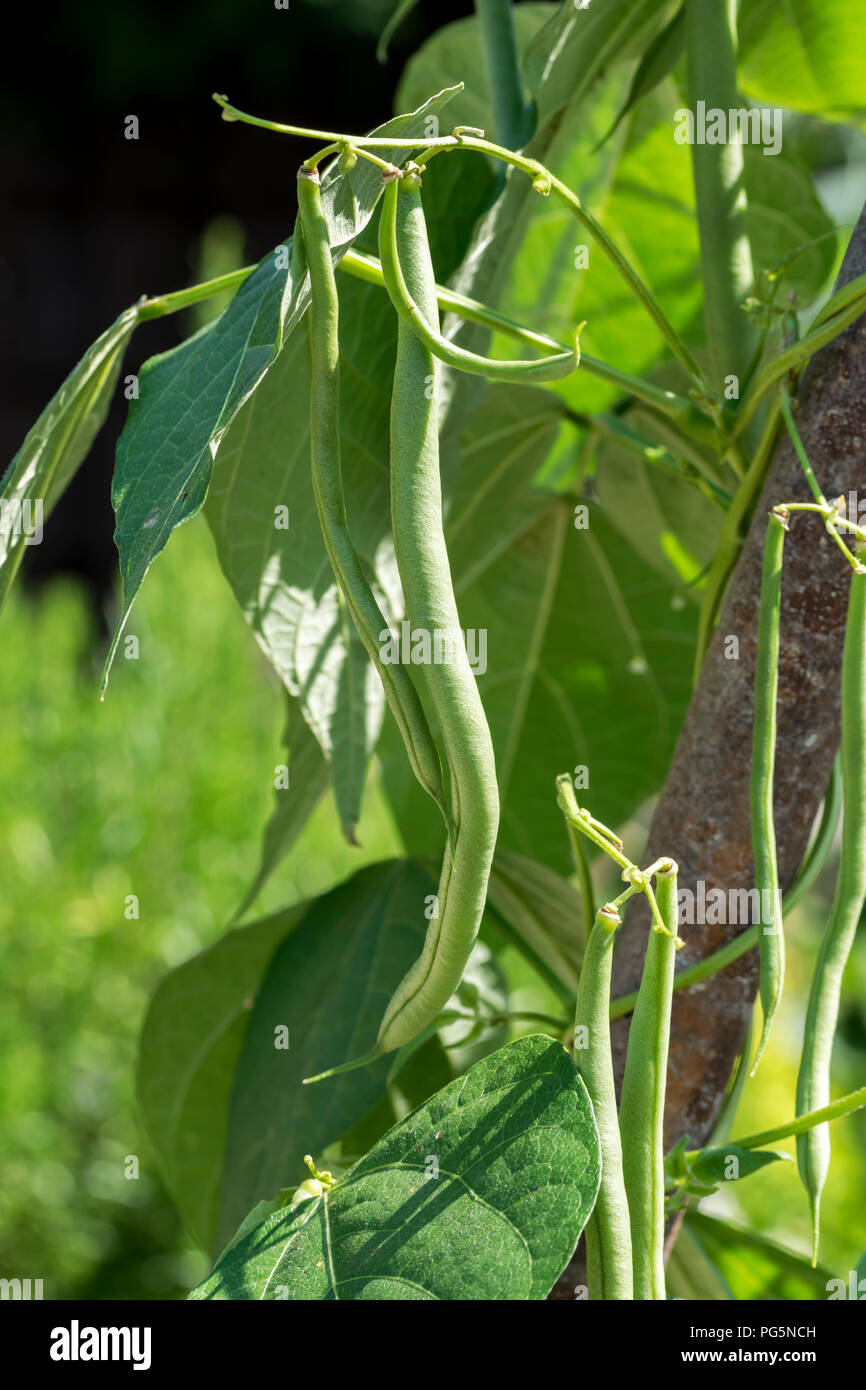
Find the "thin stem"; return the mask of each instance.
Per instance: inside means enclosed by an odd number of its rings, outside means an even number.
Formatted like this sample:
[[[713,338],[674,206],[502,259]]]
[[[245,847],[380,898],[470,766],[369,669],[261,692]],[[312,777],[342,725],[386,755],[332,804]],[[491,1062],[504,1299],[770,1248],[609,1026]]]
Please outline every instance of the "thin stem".
[[[436,292],[440,309],[457,314],[464,319],[503,333],[517,341],[538,349],[563,352],[569,351],[568,345],[545,333],[522,325],[480,302],[437,283]],[[581,353],[581,369],[620,388],[623,392],[645,402],[683,425],[696,414],[695,406],[688,398],[628,374],[590,355]],[[380,262],[376,257],[351,249],[344,253],[338,267],[354,277],[383,287],[384,280]]]
[[[796,453],[811,491],[820,507],[827,507],[827,501],[819,485],[807,455],[793,417],[790,395],[787,386],[783,384],[780,390],[780,408]]]
[[[671,324],[650,291],[594,217],[586,210],[578,196],[557,178],[549,174],[550,189],[587,229],[631,291],[652,318],[677,360],[691,378],[704,399],[712,400],[714,394],[702,370],[687,345]],[[539,166],[542,176],[548,172]]]
[[[224,121],[238,122],[266,129],[275,133],[329,143],[339,147],[350,146],[356,149],[393,149],[410,151],[422,148],[453,148],[460,144],[460,138],[454,135],[431,141],[425,137],[415,138],[400,138],[388,136],[350,135],[343,133],[280,123],[253,116],[232,105],[225,95],[214,93],[212,99],[222,108]]]
[[[602,437],[611,439],[638,454],[644,461],[696,486],[705,496],[727,510],[732,502],[732,496],[710,479],[706,478],[691,459],[691,449],[682,462],[664,445],[648,440],[629,427],[617,414],[606,412],[596,416],[580,416],[568,411],[568,417],[581,427],[594,430]]]
[[[751,464],[735,495],[721,531],[715,555],[708,575],[699,622],[693,681],[697,683],[728,579],[734,567],[742,542],[742,530],[760,490],[768,467],[779,424],[780,406],[776,399],[770,410]]]
[[[579,880],[582,915],[582,937],[584,948],[589,938],[595,919],[594,891],[589,868],[581,837],[570,819],[566,816],[566,826],[576,872]]]
[[[862,1087],[838,1100],[818,1109],[806,1113],[794,1120],[773,1128],[735,1141],[738,1146],[745,1149],[753,1149],[804,1133],[819,1125],[853,1112],[866,1106],[866,1087]]]
[[[656,324],[677,359],[695,383],[704,402],[712,403],[714,395],[699,365],[683,340],[670,323],[647,287],[575,193],[558,179],[538,161],[484,138],[483,134],[458,127],[453,135],[432,140],[350,135],[278,123],[250,116],[230,104],[225,96],[214,94],[213,98],[222,109],[224,119],[241,121],[276,132],[354,148],[359,152],[378,148],[415,151],[423,147],[423,152],[417,156],[416,163],[421,167],[439,153],[460,148],[484,154],[521,170],[531,178],[537,191],[545,194],[553,192],[587,229]]]
[[[480,25],[489,96],[493,111],[493,123],[496,136],[505,145],[519,149],[526,139],[528,114],[523,94],[511,0],[475,0],[475,7]]]
[[[706,332],[716,389],[727,375],[743,376],[751,356],[753,331],[741,306],[755,280],[746,221],[747,208],[742,149],[736,136],[728,140],[717,145],[691,140],[700,244]],[[688,102],[696,121],[699,108],[733,111],[739,106],[736,74],[737,58],[737,0],[687,0],[686,10]]]
[[[810,332],[767,364],[758,374],[751,389],[739,409],[733,431],[735,439],[743,433],[764,397],[778,381],[799,370],[817,351],[835,338],[862,315],[866,306],[866,276],[860,276],[843,289],[851,292],[844,296],[842,291],[830,301],[817,316]],[[833,304],[832,313],[828,313]]]
[[[497,1026],[511,1022],[536,1022],[551,1028],[559,1035],[564,1033],[570,1026],[568,1020],[553,1017],[541,1012],[518,1010],[491,1016],[483,1021],[488,1027]]]
[[[251,265],[190,287],[186,289],[151,298],[142,298],[137,307],[140,321],[151,320],[180,311],[209,297],[239,286],[252,274],[257,266]]]

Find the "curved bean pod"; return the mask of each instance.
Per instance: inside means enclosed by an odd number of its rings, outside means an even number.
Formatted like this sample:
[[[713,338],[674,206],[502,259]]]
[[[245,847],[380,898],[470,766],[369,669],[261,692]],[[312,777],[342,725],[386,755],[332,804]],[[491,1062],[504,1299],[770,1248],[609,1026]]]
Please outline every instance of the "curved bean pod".
[[[475,354],[445,339],[438,330],[438,308],[435,296],[425,295],[422,301],[416,291],[410,266],[401,252],[398,224],[405,219],[399,210],[407,184],[414,174],[407,177],[390,180],[385,186],[379,230],[379,252],[385,286],[403,324],[411,328],[429,352],[447,364],[460,370],[501,381],[522,383],[560,379],[572,373],[579,365],[580,353],[577,329],[574,350],[539,359],[500,361]]]
[[[670,871],[658,875],[656,892],[659,909],[667,930],[651,929],[635,1010],[630,1027],[620,1106],[620,1127],[625,1184],[630,1215],[634,1268],[634,1298],[638,1300],[665,1300],[664,1241],[664,1110],[675,958],[677,946],[677,870],[675,864]]]
[[[442,809],[447,819],[440,758],[415,686],[404,666],[383,664],[380,655],[380,634],[389,627],[369,584],[348,529],[342,480],[339,416],[339,377],[338,298],[330,249],[328,229],[322,205],[319,172],[301,167],[298,174],[298,206],[311,284],[311,306],[308,314],[311,364],[311,454],[313,487],[324,543],[335,576],[361,640],[382,681],[388,702],[403,739],[416,778]]]
[[[759,987],[763,1016],[762,1032],[751,1074],[756,1071],[767,1043],[775,1014],[782,996],[785,968],[785,950],[781,896],[779,886],[773,808],[782,562],[786,529],[784,521],[775,513],[771,513],[766,535],[761,589],[755,676],[755,696],[750,801],[755,886],[759,893],[761,929],[759,933],[760,982]],[[765,903],[770,905],[765,918]]]
[[[834,900],[813,976],[805,1024],[804,1043],[797,1085],[796,1110],[798,1116],[827,1105],[830,1097],[830,1066],[839,1010],[843,974],[866,898],[866,577],[854,574],[851,583],[842,665],[842,742],[841,753],[844,800],[841,861]],[[813,1228],[813,1263],[817,1263],[821,1194],[827,1177],[831,1152],[829,1126],[826,1122],[797,1137],[797,1156],[800,1175],[809,1195]]]
[[[391,492],[393,537],[407,613],[413,626],[441,639],[447,659],[424,667],[427,688],[443,741],[450,778],[451,811],[455,832],[452,848],[446,848],[438,894],[438,916],[431,920],[421,956],[398,987],[386,1010],[377,1039],[378,1051],[389,1051],[409,1041],[436,1016],[459,984],[480,925],[498,826],[499,804],[492,739],[463,640],[443,533],[438,430],[438,363],[417,332],[400,318],[391,409]],[[407,176],[395,211],[394,235],[413,299],[428,324],[439,324],[435,285],[418,178]],[[385,193],[396,201],[396,186]]]
[[[592,1101],[601,1146],[602,1162],[601,1182],[596,1204],[584,1230],[589,1294],[590,1300],[633,1300],[632,1240],[628,1205],[623,1175],[623,1163],[611,1047],[609,1013],[612,958],[615,934],[621,920],[617,909],[607,904],[599,909],[588,937],[581,972],[575,1019],[575,1063]]]

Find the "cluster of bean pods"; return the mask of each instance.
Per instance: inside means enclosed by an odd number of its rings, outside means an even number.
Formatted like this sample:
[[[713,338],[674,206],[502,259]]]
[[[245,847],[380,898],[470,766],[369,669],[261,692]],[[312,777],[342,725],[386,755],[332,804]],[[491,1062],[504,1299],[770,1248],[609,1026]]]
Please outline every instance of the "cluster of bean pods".
[[[419,693],[407,669],[380,661],[379,636],[388,626],[367,579],[350,535],[341,475],[339,408],[339,304],[316,158],[301,167],[298,177],[299,222],[310,276],[311,456],[314,492],[326,548],[343,601],[380,676],[417,780],[444,810],[448,833],[437,895],[422,953],[390,998],[372,1052],[309,1080],[316,1080],[370,1061],[411,1041],[437,1017],[460,982],[480,926],[498,827],[499,808],[494,751],[486,717],[463,641],[443,531],[438,431],[440,363],[498,380],[530,382],[560,378],[578,367],[580,347],[536,361],[499,361],[473,354],[447,341],[440,333],[435,281],[421,196],[421,169],[415,165],[386,170],[379,240],[384,282],[398,315],[398,336],[391,409],[390,458],[392,532],[407,617],[413,628],[442,635],[450,660],[423,668],[426,694],[439,730],[445,760],[441,760]]]

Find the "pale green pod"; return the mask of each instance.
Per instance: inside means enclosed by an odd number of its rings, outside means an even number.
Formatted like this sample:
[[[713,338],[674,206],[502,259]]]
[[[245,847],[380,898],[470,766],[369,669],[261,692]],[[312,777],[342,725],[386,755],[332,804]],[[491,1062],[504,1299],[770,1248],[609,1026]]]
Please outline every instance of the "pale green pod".
[[[662,1300],[666,1298],[664,1260],[664,1113],[672,996],[677,942],[677,874],[675,865],[670,873],[658,875],[656,894],[660,912],[667,930],[650,929],[646,957],[629,1035],[620,1106],[620,1127],[624,1174],[631,1226],[634,1273],[634,1297],[638,1300]]]
[[[755,697],[750,795],[751,824],[755,882],[761,906],[759,939],[760,976],[759,989],[763,1016],[762,1031],[752,1071],[753,1076],[763,1055],[783,992],[785,961],[782,903],[779,885],[773,807],[782,568],[786,523],[775,513],[771,512],[766,535],[762,576],[755,676]]]
[[[584,1230],[589,1300],[629,1301],[634,1298],[633,1283],[632,1241],[628,1203],[626,1195],[611,1046],[609,1013],[612,959],[615,934],[621,920],[615,907],[606,905],[598,910],[585,947],[576,1009],[574,1060],[592,1101],[602,1156],[601,1181],[596,1204]]]
[[[405,667],[381,662],[380,637],[389,627],[369,584],[348,529],[342,479],[339,415],[340,394],[338,297],[329,242],[328,228],[322,205],[319,173],[301,166],[298,176],[299,215],[311,284],[311,302],[308,316],[311,360],[311,454],[313,487],[322,533],[331,566],[363,644],[378,673],[418,781],[446,812],[439,755],[417,692]]]
[[[435,296],[420,297],[416,291],[414,270],[405,253],[400,227],[405,215],[400,210],[412,176],[387,183],[383,200],[379,232],[379,252],[385,286],[402,322],[418,337],[429,352],[448,365],[463,371],[501,381],[522,383],[541,382],[559,379],[571,374],[579,365],[580,353],[577,329],[574,351],[556,354],[542,359],[501,361],[473,353],[444,338],[439,330],[438,305]]]
[[[453,842],[446,850],[438,894],[438,916],[431,919],[422,953],[392,997],[381,1024],[377,1045],[379,1052],[397,1048],[415,1037],[443,1008],[461,980],[480,925],[498,826],[499,806],[494,753],[486,717],[464,643],[443,533],[438,428],[438,362],[412,328],[400,319],[391,410],[391,496],[394,545],[408,617],[414,630],[421,629],[438,639],[448,658],[424,666],[425,682],[444,748],[449,773]],[[406,177],[396,207],[395,236],[409,291],[429,324],[438,325],[438,305],[418,179]]]
[[[839,1012],[843,975],[866,899],[866,576],[852,575],[842,663],[842,736],[841,755],[843,794],[842,852],[834,901],[819,952],[812,981],[806,1017],[803,1048],[797,1084],[796,1111],[798,1116],[826,1106],[830,1100],[830,1065]],[[810,1200],[813,1231],[813,1263],[817,1263],[820,1222],[820,1199],[830,1165],[831,1149],[829,1124],[822,1123],[797,1138],[798,1167]]]

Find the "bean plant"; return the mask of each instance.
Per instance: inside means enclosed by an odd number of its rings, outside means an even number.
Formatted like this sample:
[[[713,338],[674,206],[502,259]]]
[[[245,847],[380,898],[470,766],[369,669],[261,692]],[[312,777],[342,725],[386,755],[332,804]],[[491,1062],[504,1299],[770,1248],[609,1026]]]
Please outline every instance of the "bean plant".
[[[820,131],[863,110],[849,4],[799,5],[840,61],[811,70],[808,102],[794,35],[769,37],[757,2],[602,0],[554,5],[478,0],[475,16],[439,31],[407,68],[395,116],[368,134],[277,122],[213,97],[223,119],[274,145],[274,197],[290,206],[292,160],[298,168],[295,231],[255,266],[134,304],[88,350],[32,429],[3,479],[0,596],[7,594],[31,538],[22,517],[48,514],[83,462],[120,380],[124,350],[139,324],[233,290],[220,316],[122,384],[129,403],[112,485],[122,597],[101,694],[135,649],[133,606],[147,572],[176,530],[204,509],[223,572],[282,689],[287,723],[259,870],[243,904],[226,904],[226,934],[160,982],[142,1028],[137,1080],[141,1119],[154,1163],[212,1268],[191,1299],[545,1299],[556,1285],[592,1302],[704,1297],[684,1250],[733,1229],[698,1206],[788,1155],[775,1146],[794,1139],[813,1234],[811,1260],[789,1252],[807,1297],[828,1297],[832,1272],[819,1266],[821,1194],[832,1180],[830,1122],[866,1105],[866,1088],[831,1100],[831,1064],[843,976],[866,898],[866,532],[838,485],[807,407],[810,363],[855,336],[866,305],[866,276],[838,270],[847,237],[817,199],[807,145],[781,129]],[[664,823],[645,853],[644,806],[676,775],[675,740],[701,699],[707,652],[729,637],[752,679],[741,854],[732,882],[760,911],[716,935],[684,909],[707,871],[714,825]],[[785,713],[790,549],[817,556],[832,547],[839,636],[826,706],[841,692],[840,755],[808,770],[811,841],[800,845],[779,812],[779,727]],[[818,877],[842,816],[836,897],[812,972],[799,1078],[785,1121],[759,1134],[736,1134],[736,1103],[764,1057],[785,988],[785,921]],[[284,856],[303,853],[309,816],[330,791],[334,835],[363,840],[365,783],[384,794],[407,853],[372,864],[319,896],[248,919]],[[674,1081],[687,1043],[675,1020],[681,999],[712,1000],[737,963],[761,1007],[757,1047],[732,1008],[728,1085],[708,1096],[701,1132],[687,1129]],[[762,579],[736,629],[725,597],[744,572],[750,535],[766,538]],[[797,495],[775,495],[774,459],[789,450],[800,460]],[[735,1295],[704,1249],[719,1298]]]

